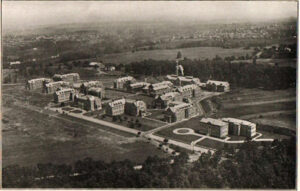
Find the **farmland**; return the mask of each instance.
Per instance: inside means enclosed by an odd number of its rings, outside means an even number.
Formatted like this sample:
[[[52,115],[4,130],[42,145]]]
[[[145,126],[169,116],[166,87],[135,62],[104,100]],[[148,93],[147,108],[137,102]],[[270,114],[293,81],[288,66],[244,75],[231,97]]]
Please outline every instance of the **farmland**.
[[[178,51],[181,51],[184,56],[190,59],[204,59],[208,58],[209,59],[213,58],[217,55],[221,57],[234,56],[238,57],[239,56],[245,56],[247,55],[245,54],[252,55],[253,50],[250,49],[246,50],[242,48],[225,49],[217,47],[198,47],[194,48],[172,49],[156,50],[152,50],[132,52],[119,53],[115,54],[107,54],[103,56],[102,61],[108,63],[116,63],[116,64],[120,63],[127,64],[132,62],[141,61],[149,59],[160,60],[173,60],[175,59],[174,55],[176,55]]]

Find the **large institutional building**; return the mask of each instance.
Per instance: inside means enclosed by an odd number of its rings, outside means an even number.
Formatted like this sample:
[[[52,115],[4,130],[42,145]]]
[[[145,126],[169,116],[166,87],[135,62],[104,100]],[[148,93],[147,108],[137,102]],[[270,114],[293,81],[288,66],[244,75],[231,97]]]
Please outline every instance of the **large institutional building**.
[[[161,95],[165,93],[171,92],[173,88],[173,86],[172,82],[168,81],[163,81],[158,83],[152,84],[148,87],[148,94],[152,96],[154,96]]]
[[[170,103],[168,108],[166,109],[164,117],[166,121],[170,123],[175,122],[182,121],[183,119],[187,119],[192,117],[196,115],[197,113],[197,109],[193,105],[189,103],[179,102],[174,102]]]
[[[228,82],[222,81],[208,80],[206,83],[206,89],[209,91],[222,92],[226,92],[230,91],[230,86]]]
[[[44,87],[45,85],[46,84],[51,82],[52,80],[48,78],[38,78],[36,79],[32,79],[27,81],[26,86],[27,89],[30,90],[40,89]]]
[[[200,125],[195,129],[196,131],[202,134],[213,136],[213,137],[224,138],[228,135],[228,123],[222,121],[222,120],[210,118],[202,118],[200,121]]]
[[[188,98],[192,98],[199,97],[201,95],[201,91],[200,87],[194,84],[192,84],[183,86],[177,88],[177,91],[183,96],[181,97]]]
[[[163,94],[159,96],[156,96],[155,100],[154,101],[154,106],[158,108],[163,108],[161,109],[168,107],[171,102],[178,101],[182,101],[183,97],[181,96],[179,92],[169,92],[164,94]]]
[[[114,100],[110,102],[106,105],[106,114],[110,116],[114,116],[121,115],[124,113],[125,107],[125,102],[126,102],[124,98],[120,99]]]
[[[58,81],[56,82],[52,82],[45,84],[44,88],[45,92],[45,93],[50,94],[51,94],[64,87],[65,88],[70,86],[69,82],[62,81]]]
[[[74,99],[75,91],[73,88],[65,88],[67,89],[62,89],[58,91],[57,91],[53,94],[54,96],[54,102],[57,103],[62,103],[66,102],[71,101]]]
[[[136,80],[131,76],[126,76],[128,77],[123,77],[119,78],[114,81],[114,88],[119,89],[123,89],[127,87],[127,85],[131,84],[132,83],[136,82]]]
[[[87,89],[87,94],[95,96],[101,99],[105,98],[105,88],[103,87],[92,87]]]
[[[71,83],[78,82],[76,81],[80,80],[80,77],[78,73],[71,73],[67,74],[56,74],[53,76],[53,80],[56,81],[65,81]]]
[[[229,134],[231,135],[244,136],[250,138],[256,135],[256,124],[251,122],[234,118],[222,118],[223,121],[228,123],[229,125]]]
[[[201,83],[199,78],[196,78],[192,76],[183,76],[171,75],[167,75],[166,78],[167,80],[172,82],[175,86],[181,86],[193,84],[198,85]]]
[[[136,116],[142,116],[146,113],[147,107],[145,102],[140,100],[134,100],[126,99],[125,106],[125,112],[127,115]]]
[[[87,111],[91,111],[100,110],[102,109],[102,106],[100,98],[95,97],[90,95],[78,94],[77,93],[74,97],[74,102],[77,106],[78,107]]]

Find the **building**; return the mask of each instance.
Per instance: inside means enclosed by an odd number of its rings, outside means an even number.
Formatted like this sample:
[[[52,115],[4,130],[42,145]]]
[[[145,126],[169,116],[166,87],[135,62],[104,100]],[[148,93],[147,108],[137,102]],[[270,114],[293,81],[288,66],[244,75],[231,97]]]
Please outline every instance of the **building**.
[[[105,65],[103,63],[99,62],[90,62],[89,65],[91,67],[96,67],[101,70],[104,70],[105,69]]]
[[[19,61],[13,61],[15,62],[10,62],[10,66],[16,65],[20,65],[22,63]]]
[[[50,94],[54,93],[55,92],[59,89],[63,87],[69,87],[70,84],[67,82],[62,81],[58,81],[56,82],[52,82],[45,84],[44,89],[45,93]]]
[[[88,89],[94,87],[103,87],[104,90],[104,86],[102,82],[100,81],[89,81],[87,82],[82,83],[80,87],[80,91],[83,93],[87,93]]]
[[[150,83],[144,82],[135,82],[137,83],[132,83],[127,86],[127,90],[131,92],[136,92],[140,91],[145,87],[150,85]]]
[[[71,83],[78,82],[76,81],[80,80],[80,77],[78,73],[71,73],[67,74],[56,74],[53,76],[53,80],[56,81],[65,81]]]
[[[167,74],[166,79],[170,81],[176,86],[181,86],[193,84],[198,85],[201,83],[199,78],[196,78],[192,76],[182,76],[172,75],[168,75]]]
[[[177,92],[178,92],[183,96],[181,97],[188,98],[192,98],[199,97],[201,95],[201,91],[200,87],[194,84],[192,84],[183,86],[177,88]]]
[[[125,106],[125,114],[133,116],[142,116],[146,113],[147,107],[145,102],[140,100],[134,100],[126,99]]]
[[[169,106],[169,103],[176,101],[182,101],[183,97],[179,94],[181,93],[175,92],[170,92],[157,96],[156,97],[153,104],[155,106],[153,107],[160,108],[165,108]]]
[[[116,69],[116,67],[114,66],[106,66],[105,69],[107,71],[115,71]]]
[[[202,118],[198,127],[196,127],[195,131],[202,134],[213,136],[213,137],[224,138],[228,135],[228,123],[227,123],[223,121],[218,119],[208,118]]]
[[[53,95],[54,95],[54,102],[57,103],[62,103],[70,101],[73,101],[74,100],[75,90],[72,88],[66,88],[55,92]]]
[[[196,115],[197,114],[197,110],[196,109],[192,104],[181,102],[174,102],[170,103],[168,108],[166,110],[164,115],[165,121],[169,122],[169,123],[181,121],[184,119],[187,119],[192,117]]]
[[[101,99],[105,98],[105,88],[103,87],[92,87],[88,89],[87,90],[87,94],[95,96]]]
[[[206,83],[206,89],[209,91],[222,92],[226,92],[230,91],[230,86],[228,82],[222,81],[208,80]]]
[[[101,99],[90,95],[78,94],[77,93],[74,97],[74,102],[76,105],[78,107],[84,110],[89,111],[102,110]]]
[[[52,80],[48,78],[35,78],[37,79],[32,79],[27,81],[26,86],[27,89],[29,90],[42,89],[45,85],[46,84],[51,82]]]
[[[158,83],[152,84],[150,85],[148,89],[148,94],[152,96],[163,95],[161,94],[167,93],[172,91],[173,87],[173,86],[172,82],[168,81],[163,81]]]
[[[244,136],[250,138],[256,135],[256,124],[251,122],[234,118],[222,118],[223,121],[228,123],[229,125],[229,134],[231,135]]]
[[[124,114],[125,106],[125,99],[123,98],[121,99],[113,100],[107,104],[106,109],[106,114],[110,116],[115,116]]]
[[[125,77],[123,77],[119,78],[114,81],[114,88],[118,89],[122,89],[126,88],[127,85],[135,82],[136,81],[133,77],[129,76]]]

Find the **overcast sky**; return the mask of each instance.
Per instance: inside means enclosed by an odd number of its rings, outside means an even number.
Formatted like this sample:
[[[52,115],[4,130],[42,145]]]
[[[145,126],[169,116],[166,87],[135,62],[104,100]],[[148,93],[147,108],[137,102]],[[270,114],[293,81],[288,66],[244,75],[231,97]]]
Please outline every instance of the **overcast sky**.
[[[96,22],[107,21],[139,21],[143,20],[154,21],[166,20],[181,21],[195,20],[206,21],[220,20],[245,21],[266,21],[272,19],[277,19],[293,17],[297,16],[297,2],[265,2],[251,1],[227,2],[175,1],[126,1],[115,1],[111,2],[105,1],[62,1],[58,2],[42,1],[2,1],[3,9],[3,27],[6,29],[22,28],[31,26],[48,25],[70,23]]]

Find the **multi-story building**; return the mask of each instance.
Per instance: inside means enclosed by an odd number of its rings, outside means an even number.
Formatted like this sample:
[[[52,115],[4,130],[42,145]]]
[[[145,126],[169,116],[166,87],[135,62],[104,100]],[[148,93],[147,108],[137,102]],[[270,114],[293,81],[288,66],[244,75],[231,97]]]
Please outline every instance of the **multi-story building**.
[[[101,99],[105,98],[105,88],[103,87],[92,87],[87,89],[87,94],[95,96]]]
[[[209,91],[222,92],[226,92],[230,91],[230,86],[228,82],[222,81],[208,80],[206,83],[206,89]]]
[[[132,83],[127,86],[127,90],[131,92],[136,92],[140,91],[145,87],[150,85],[150,83],[144,82],[135,82],[137,83]]]
[[[104,90],[104,86],[102,82],[100,81],[89,81],[87,82],[83,82],[80,87],[81,92],[83,93],[87,93],[87,91],[89,88],[96,87],[103,87]]]
[[[26,88],[29,90],[42,89],[45,85],[46,84],[51,82],[52,80],[48,78],[38,78],[36,79],[32,79],[27,81]]]
[[[175,122],[182,121],[183,119],[187,119],[192,117],[196,115],[197,113],[197,111],[193,104],[181,102],[173,102],[171,103],[170,103],[168,108],[165,111],[164,117],[166,121],[170,123]]]
[[[78,107],[87,111],[91,111],[100,110],[102,109],[101,101],[102,100],[98,98],[90,95],[78,94],[77,93],[74,97],[74,102],[77,106]]]
[[[176,86],[182,86],[192,84],[199,85],[201,83],[199,78],[196,78],[192,76],[182,76],[172,75],[168,75],[167,74],[166,79],[170,81]]]
[[[145,102],[140,100],[134,100],[126,99],[125,106],[125,114],[133,116],[142,116],[146,113],[147,107]]]
[[[76,82],[81,79],[80,78],[80,77],[78,73],[70,73],[66,74],[56,74],[53,76],[53,80],[56,81],[64,81],[72,83]]]
[[[192,84],[183,86],[177,88],[177,90],[182,96],[182,97],[186,98],[190,98],[199,97],[201,95],[201,91],[200,87],[194,84]]]
[[[136,81],[133,77],[129,76],[125,76],[127,77],[122,77],[115,80],[114,83],[114,88],[118,89],[122,89],[126,88],[129,84],[134,83]]]
[[[152,96],[163,95],[161,94],[167,93],[172,91],[173,86],[172,82],[168,81],[163,81],[158,83],[152,84],[150,85],[148,89],[148,94]]]
[[[181,93],[175,92],[169,92],[167,93],[166,93],[156,97],[154,101],[154,106],[160,108],[165,108],[169,106],[169,103],[176,101],[182,101],[183,97],[179,94]]]
[[[216,137],[221,138],[225,138],[228,134],[228,123],[222,121],[222,120],[210,118],[202,118],[200,121],[200,122],[199,126],[195,128],[195,131],[199,133]]]
[[[250,138],[256,135],[256,124],[251,122],[239,119],[233,118],[222,118],[223,121],[228,123],[229,125],[229,134],[231,135],[244,136]]]
[[[110,116],[114,116],[121,115],[124,113],[125,107],[125,102],[126,102],[124,98],[121,99],[113,100],[106,105],[106,114]]]
[[[69,85],[69,82],[59,81],[55,82],[52,82],[45,84],[44,89],[45,93],[50,94],[54,93],[55,92],[61,88],[65,87],[69,87],[70,83]]]
[[[54,95],[54,102],[57,103],[62,103],[70,101],[73,101],[74,100],[75,90],[72,88],[66,88],[55,92],[53,95]]]

